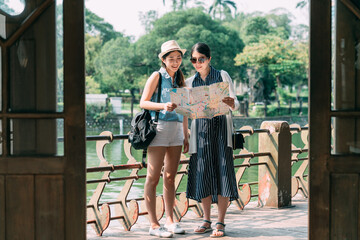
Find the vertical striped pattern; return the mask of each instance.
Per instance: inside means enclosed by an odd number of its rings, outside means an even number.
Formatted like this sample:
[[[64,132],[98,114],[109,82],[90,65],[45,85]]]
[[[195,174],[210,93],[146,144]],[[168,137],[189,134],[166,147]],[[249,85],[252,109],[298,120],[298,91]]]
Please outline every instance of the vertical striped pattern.
[[[227,129],[226,116],[222,115],[209,119],[196,119],[197,141],[197,153],[192,155],[190,159],[188,175],[187,193],[187,197],[195,200],[201,202],[201,199],[210,196],[211,194],[213,203],[217,203],[219,195],[226,197],[230,197],[230,201],[238,198],[238,194],[234,169],[233,158],[233,150],[229,147],[227,147]],[[211,67],[210,72],[205,81],[201,79],[198,73],[195,76],[192,87],[208,85],[218,82],[222,82],[220,71],[217,70]]]

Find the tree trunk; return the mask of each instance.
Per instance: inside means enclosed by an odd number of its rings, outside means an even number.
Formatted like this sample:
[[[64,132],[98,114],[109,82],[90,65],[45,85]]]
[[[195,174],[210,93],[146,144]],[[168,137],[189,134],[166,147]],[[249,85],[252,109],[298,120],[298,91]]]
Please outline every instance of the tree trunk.
[[[297,101],[299,101],[300,95],[302,89],[302,85],[300,83],[297,87],[297,91],[296,96]]]
[[[277,89],[280,89],[281,88],[281,84],[279,75],[277,76],[276,77],[277,88],[275,88],[275,93],[276,101],[279,101],[280,100]]]
[[[131,96],[131,118],[133,118],[134,103],[135,99],[134,89],[132,89],[130,90]]]

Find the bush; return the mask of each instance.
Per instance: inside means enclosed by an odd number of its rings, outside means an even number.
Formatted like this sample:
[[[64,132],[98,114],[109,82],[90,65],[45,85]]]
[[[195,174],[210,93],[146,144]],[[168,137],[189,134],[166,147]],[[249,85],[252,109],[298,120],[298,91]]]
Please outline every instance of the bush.
[[[86,104],[86,118],[94,121],[99,123],[104,122],[109,118],[117,117],[116,116],[112,110],[112,106],[108,101],[105,106],[98,104]]]
[[[297,116],[301,115],[305,116],[308,115],[308,109],[307,105],[303,105],[301,109],[301,114],[300,112],[300,108],[295,106],[291,107],[291,112],[289,112],[289,105],[285,106],[283,105],[278,108],[277,103],[272,103],[274,104],[267,105],[266,115],[267,117],[280,116]],[[265,105],[253,105],[249,107],[249,116],[252,117],[265,117]]]

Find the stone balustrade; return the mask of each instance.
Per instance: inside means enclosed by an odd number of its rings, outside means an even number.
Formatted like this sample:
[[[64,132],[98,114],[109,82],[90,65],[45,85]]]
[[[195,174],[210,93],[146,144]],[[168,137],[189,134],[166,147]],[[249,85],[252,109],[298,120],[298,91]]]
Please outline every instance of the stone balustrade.
[[[232,202],[241,211],[252,200],[258,200],[258,207],[274,207],[278,208],[291,206],[291,198],[300,192],[304,197],[308,197],[308,159],[307,155],[308,149],[308,126],[301,127],[297,124],[290,125],[284,121],[264,121],[259,129],[254,129],[247,125],[237,130],[244,135],[246,144],[244,149],[234,151],[234,166],[236,174],[236,181],[238,185],[239,199]],[[98,136],[89,136],[87,141],[96,141],[96,150],[100,165],[96,167],[87,168],[87,172],[102,172],[102,178],[88,180],[86,184],[97,184],[87,206],[87,222],[100,237],[109,225],[110,221],[118,220],[127,232],[136,223],[139,216],[147,214],[146,208],[143,196],[138,196],[130,199],[129,194],[136,184],[139,179],[143,179],[147,176],[141,173],[144,166],[140,160],[136,160],[135,151],[127,141],[127,135],[114,135],[108,131],[104,131]],[[174,212],[175,220],[180,222],[190,208],[200,217],[204,214],[201,205],[195,201],[187,198],[185,192],[177,191]],[[120,165],[113,165],[105,158],[104,151],[105,145],[124,139],[124,149],[128,163]],[[116,198],[112,201],[100,202],[104,190],[110,183],[116,181],[122,182],[122,186]],[[175,185],[177,190],[181,184],[185,184],[189,157],[182,154],[179,169],[175,181]],[[162,195],[158,195],[156,204],[158,220],[164,216],[164,203]],[[251,174],[257,173],[257,181],[249,182],[244,182],[244,176],[249,174],[250,169],[255,169]],[[258,151],[249,151],[254,140],[247,141],[254,137],[258,145]],[[294,144],[293,138],[297,138],[298,146]],[[118,172],[122,173],[120,178]]]

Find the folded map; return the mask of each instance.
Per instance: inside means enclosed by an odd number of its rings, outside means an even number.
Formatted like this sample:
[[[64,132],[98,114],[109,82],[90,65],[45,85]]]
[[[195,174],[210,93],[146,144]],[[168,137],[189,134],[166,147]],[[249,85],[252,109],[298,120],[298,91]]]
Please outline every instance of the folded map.
[[[172,88],[170,91],[171,102],[177,104],[176,112],[192,119],[203,118],[212,118],[219,115],[227,114],[229,111],[229,106],[222,102],[222,99],[229,96],[229,84],[226,82],[218,82],[220,83],[215,83],[208,86],[202,86],[191,88]]]

